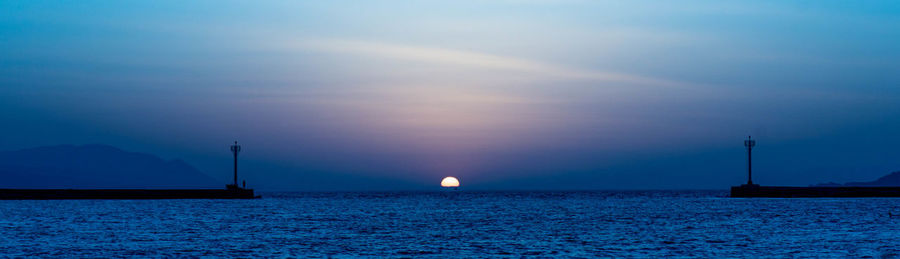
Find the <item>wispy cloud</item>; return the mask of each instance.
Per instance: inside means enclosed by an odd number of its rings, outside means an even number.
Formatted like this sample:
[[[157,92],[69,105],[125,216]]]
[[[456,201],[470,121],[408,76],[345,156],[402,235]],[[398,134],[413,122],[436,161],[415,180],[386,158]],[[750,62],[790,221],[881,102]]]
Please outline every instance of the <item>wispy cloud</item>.
[[[490,54],[470,51],[378,42],[329,39],[311,39],[290,43],[289,48],[298,48],[307,50],[352,55],[362,55],[380,58],[411,61],[460,66],[481,69],[503,70],[564,79],[594,80],[598,81],[657,86],[687,86],[687,83],[639,75],[577,68],[525,59]]]

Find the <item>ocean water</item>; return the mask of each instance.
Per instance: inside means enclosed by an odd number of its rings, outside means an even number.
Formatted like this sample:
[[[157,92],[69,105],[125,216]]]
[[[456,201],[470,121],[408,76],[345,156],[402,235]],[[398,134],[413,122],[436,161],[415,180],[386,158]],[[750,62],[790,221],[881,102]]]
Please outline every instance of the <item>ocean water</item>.
[[[900,216],[891,217],[889,213],[900,214],[900,199],[886,198],[840,199],[733,199],[722,191],[603,191],[581,192],[414,192],[263,193],[264,198],[256,200],[94,200],[0,201],[0,256],[7,257],[278,257],[552,257],[858,257],[900,257]]]

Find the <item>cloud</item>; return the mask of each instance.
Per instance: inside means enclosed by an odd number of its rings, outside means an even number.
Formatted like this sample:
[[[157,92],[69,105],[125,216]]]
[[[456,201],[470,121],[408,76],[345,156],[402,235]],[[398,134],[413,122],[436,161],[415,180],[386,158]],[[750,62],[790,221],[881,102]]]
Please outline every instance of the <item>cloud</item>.
[[[688,86],[688,83],[632,74],[582,69],[518,58],[476,52],[451,49],[376,42],[330,39],[310,39],[292,43],[288,48],[297,48],[310,51],[326,52],[351,55],[362,55],[380,58],[442,64],[481,69],[491,69],[525,73],[563,79],[591,80],[653,86]]]

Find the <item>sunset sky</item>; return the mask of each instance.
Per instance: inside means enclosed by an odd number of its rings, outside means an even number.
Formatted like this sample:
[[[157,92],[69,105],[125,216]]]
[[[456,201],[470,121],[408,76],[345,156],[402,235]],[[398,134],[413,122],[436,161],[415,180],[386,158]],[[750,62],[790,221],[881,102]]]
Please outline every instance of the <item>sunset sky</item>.
[[[466,189],[718,189],[746,182],[746,152],[741,142],[750,134],[759,141],[754,153],[754,182],[769,185],[805,185],[825,182],[868,181],[900,168],[900,1],[588,1],[506,0],[490,1],[2,1],[0,9],[0,151],[47,145],[100,143],[171,159],[181,158],[224,183],[230,180],[231,155],[227,147],[236,139],[243,145],[241,170],[249,185],[265,190],[414,190],[436,188],[445,176],[456,176]]]

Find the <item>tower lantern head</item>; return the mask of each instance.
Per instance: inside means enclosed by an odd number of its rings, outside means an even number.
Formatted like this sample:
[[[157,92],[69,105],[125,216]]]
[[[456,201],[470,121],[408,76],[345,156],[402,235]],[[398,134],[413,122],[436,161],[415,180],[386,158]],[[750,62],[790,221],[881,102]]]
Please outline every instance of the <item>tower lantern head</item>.
[[[748,135],[748,139],[744,141],[744,146],[748,148],[751,148],[755,146],[756,145],[756,141],[751,139],[750,135],[749,137]]]
[[[237,141],[235,141],[234,144],[230,148],[231,151],[236,154],[240,152],[241,148],[241,146],[237,144]]]

